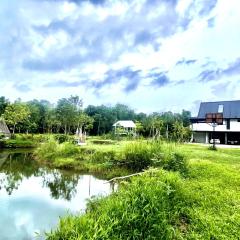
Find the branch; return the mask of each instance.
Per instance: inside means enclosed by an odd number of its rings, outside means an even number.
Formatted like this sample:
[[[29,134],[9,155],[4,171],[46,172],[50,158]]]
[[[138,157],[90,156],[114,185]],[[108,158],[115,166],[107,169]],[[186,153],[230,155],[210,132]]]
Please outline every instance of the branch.
[[[113,182],[119,180],[121,180],[132,177],[133,176],[141,175],[145,173],[146,172],[138,172],[140,173],[135,173],[130,175],[119,177],[117,177],[113,178],[106,182],[107,183]]]

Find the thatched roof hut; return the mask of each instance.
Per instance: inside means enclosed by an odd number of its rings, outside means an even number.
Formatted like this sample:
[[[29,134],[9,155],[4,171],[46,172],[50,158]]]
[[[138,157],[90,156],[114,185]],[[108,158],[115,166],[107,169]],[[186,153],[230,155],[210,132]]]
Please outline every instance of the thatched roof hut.
[[[11,134],[7,125],[6,124],[5,120],[2,118],[0,118],[0,135],[3,135],[7,137],[10,137]]]

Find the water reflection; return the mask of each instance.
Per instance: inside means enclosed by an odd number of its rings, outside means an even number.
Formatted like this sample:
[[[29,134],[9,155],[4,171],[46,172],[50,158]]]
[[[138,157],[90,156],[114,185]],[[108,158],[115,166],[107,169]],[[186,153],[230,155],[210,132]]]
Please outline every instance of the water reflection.
[[[76,173],[70,172],[59,171],[55,169],[49,169],[45,167],[41,167],[37,162],[33,160],[31,153],[24,152],[18,153],[0,152],[0,235],[0,239],[19,239],[33,239],[35,232],[42,232],[50,229],[56,225],[60,216],[64,215],[68,212],[75,213],[79,211],[84,211],[87,198],[97,194],[105,195],[111,193],[110,185],[101,180],[89,175],[80,175]]]
[[[9,153],[5,152],[0,154],[0,172],[5,173],[0,179],[0,189],[4,187],[6,191],[10,196],[15,189],[16,191],[24,178],[28,178],[32,176],[38,177],[42,177],[43,181],[43,187],[47,187],[51,192],[51,196],[56,199],[63,198],[61,199],[71,200],[71,198],[75,196],[76,192],[76,187],[78,183],[79,179],[79,174],[71,172],[61,171],[53,169],[43,168],[33,159],[32,153],[27,152],[23,153]]]

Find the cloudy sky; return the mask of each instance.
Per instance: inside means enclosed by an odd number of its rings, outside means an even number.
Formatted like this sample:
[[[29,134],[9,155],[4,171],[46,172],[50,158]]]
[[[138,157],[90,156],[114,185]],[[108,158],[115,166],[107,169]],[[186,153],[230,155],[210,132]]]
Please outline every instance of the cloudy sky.
[[[0,0],[0,94],[12,100],[19,97],[23,100],[38,99],[47,99],[55,103],[60,98],[78,94],[84,101],[85,106],[89,104],[96,105],[122,103],[127,104],[136,110],[146,112],[171,110],[176,112],[185,109],[195,112],[199,105],[199,101],[231,100],[240,99],[240,0],[88,0]]]

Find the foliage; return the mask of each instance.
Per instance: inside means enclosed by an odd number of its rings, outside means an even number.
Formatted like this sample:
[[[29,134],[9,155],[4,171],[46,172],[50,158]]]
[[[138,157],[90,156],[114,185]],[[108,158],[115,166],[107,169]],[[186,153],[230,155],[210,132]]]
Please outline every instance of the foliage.
[[[217,149],[216,145],[211,145],[207,148],[210,150],[217,151]]]
[[[59,142],[57,143],[72,142],[74,141],[74,138],[72,136],[64,134],[54,134],[55,141],[56,140]]]
[[[19,100],[12,104],[8,100],[3,97],[0,97],[0,116],[3,114],[8,115],[8,125],[15,131],[15,127],[19,133],[59,133],[72,134],[76,133],[77,127],[80,132],[86,131],[92,135],[111,135],[113,129],[112,125],[119,120],[132,120],[136,123],[137,129],[137,134],[145,137],[164,138],[177,141],[185,141],[189,139],[189,130],[187,128],[190,123],[191,112],[183,110],[182,113],[174,113],[170,112],[154,113],[148,115],[144,113],[137,113],[132,109],[126,105],[122,104],[117,104],[114,106],[103,106],[105,105],[96,106],[90,105],[83,109],[83,101],[77,96],[69,96],[71,97],[59,99],[56,106],[45,100],[33,100],[23,103]],[[26,117],[13,121],[13,117],[16,112],[10,105],[14,105],[16,104],[23,106],[28,109],[28,113]],[[173,125],[177,122],[181,123],[184,128],[184,131],[188,133],[184,134],[184,138],[182,138],[182,133],[178,131],[180,129]],[[20,111],[20,115],[24,115],[24,111]],[[177,128],[177,133],[174,132]]]
[[[4,113],[3,116],[6,121],[6,123],[12,126],[13,131],[13,135],[15,133],[15,129],[17,124],[22,122],[28,118],[30,113],[30,111],[28,107],[24,104],[20,102],[16,102],[12,104],[9,104],[6,108]]]
[[[158,141],[138,141],[126,142],[121,148],[116,142],[110,141],[111,145],[104,143],[97,147],[99,143],[106,140],[92,140],[93,145],[85,147],[80,147],[75,145],[70,142],[66,142],[59,144],[55,139],[51,138],[48,142],[42,144],[36,151],[36,157],[41,160],[47,161],[51,165],[57,167],[61,166],[55,160],[60,158],[62,163],[64,157],[68,158],[75,159],[76,163],[73,167],[71,163],[72,168],[88,171],[99,169],[99,171],[104,171],[108,169],[122,167],[128,169],[132,172],[140,171],[149,167],[152,166],[162,167],[167,170],[178,171],[184,174],[187,172],[187,162],[184,156],[179,153],[175,152],[175,145]],[[65,166],[67,166],[67,162],[66,160]],[[106,141],[109,143],[109,140]]]
[[[54,138],[50,138],[49,141],[46,142],[41,144],[35,151],[35,153],[39,159],[46,161],[50,161],[54,159],[57,155],[58,143]]]
[[[29,140],[22,140],[12,139],[9,139],[5,140],[0,140],[0,148],[31,148],[36,147],[36,145],[33,141]]]
[[[4,113],[6,108],[9,104],[9,101],[3,96],[1,97],[0,98],[0,116]]]
[[[182,175],[186,175],[188,172],[188,162],[185,156],[184,155],[177,152],[172,151],[170,152],[166,152],[166,148],[161,150],[163,151],[154,155],[153,162],[153,166],[157,167],[161,167],[166,170],[171,171],[179,171]]]
[[[126,146],[123,152],[123,155],[122,164],[126,165],[128,168],[133,169],[137,171],[139,171],[148,167],[151,163],[152,154],[151,147],[150,145],[141,141],[138,142],[132,143],[131,143]]]
[[[182,122],[176,121],[173,125],[173,139],[176,141],[180,142],[189,141],[189,140],[191,137],[191,132],[189,128],[188,127],[184,127]]]

